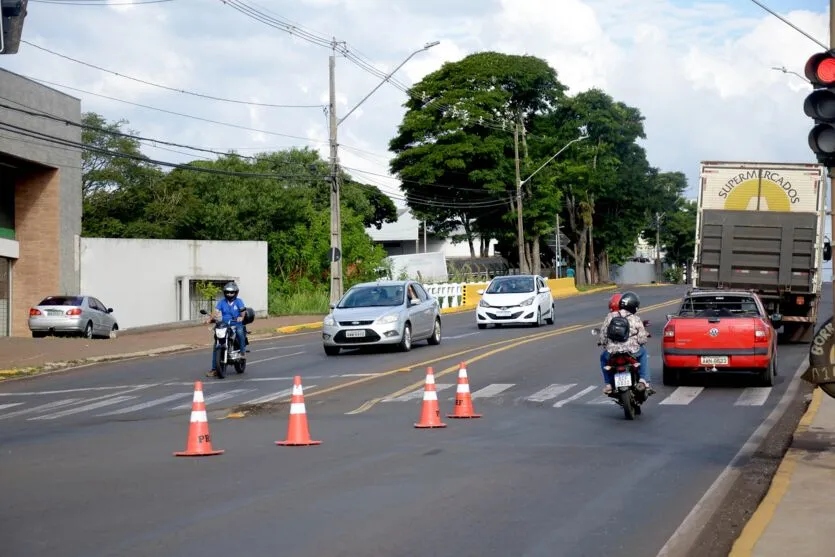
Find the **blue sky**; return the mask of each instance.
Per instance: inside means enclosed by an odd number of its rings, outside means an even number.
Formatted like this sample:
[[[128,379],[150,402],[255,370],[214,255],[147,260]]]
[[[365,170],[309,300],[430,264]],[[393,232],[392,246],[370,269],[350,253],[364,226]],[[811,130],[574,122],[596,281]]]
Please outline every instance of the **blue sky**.
[[[809,87],[798,77],[770,69],[778,65],[801,73],[806,59],[819,47],[748,0],[689,2],[678,0],[371,0],[245,0],[267,14],[286,18],[325,37],[335,36],[386,73],[426,42],[439,39],[440,45],[416,56],[394,76],[408,86],[445,63],[484,49],[537,55],[549,61],[572,94],[596,86],[643,112],[647,137],[644,142],[650,162],[661,169],[686,172],[694,195],[700,160],[814,161],[805,139],[811,124],[801,109]],[[178,0],[134,6],[83,6],[30,2],[23,38],[35,44],[131,76],[183,89],[250,102],[324,105],[327,101],[327,50],[255,21],[217,0]],[[58,88],[81,98],[84,110],[94,110],[113,120],[125,117],[143,135],[195,146],[249,153],[262,149],[307,145],[327,156],[327,122],[320,107],[284,109],[218,102],[165,91],[80,65],[24,44],[17,55],[0,57],[0,65],[20,74],[61,84]],[[385,84],[339,128],[341,163],[355,176],[399,197],[398,182],[387,173],[387,145],[403,115],[404,92]],[[827,2],[806,0],[761,0],[822,41],[828,39]],[[342,116],[380,80],[342,57],[337,62],[337,112]],[[269,132],[263,133],[183,117],[98,97],[91,93]],[[150,157],[177,162],[191,160],[194,156],[149,143],[143,148]]]

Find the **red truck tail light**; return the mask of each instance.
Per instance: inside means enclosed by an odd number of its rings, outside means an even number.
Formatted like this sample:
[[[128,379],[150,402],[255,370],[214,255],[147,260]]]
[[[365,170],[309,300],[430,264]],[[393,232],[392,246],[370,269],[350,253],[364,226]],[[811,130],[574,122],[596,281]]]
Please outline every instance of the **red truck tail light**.
[[[29,313],[29,317],[42,315],[41,311],[35,308],[31,308]]]
[[[664,342],[675,342],[675,325],[671,323],[664,327],[663,339]]]
[[[81,315],[81,309],[79,308],[72,308],[66,312],[67,315],[76,316]]]
[[[766,328],[762,323],[758,323],[755,330],[755,343],[764,343],[768,341],[768,332]]]

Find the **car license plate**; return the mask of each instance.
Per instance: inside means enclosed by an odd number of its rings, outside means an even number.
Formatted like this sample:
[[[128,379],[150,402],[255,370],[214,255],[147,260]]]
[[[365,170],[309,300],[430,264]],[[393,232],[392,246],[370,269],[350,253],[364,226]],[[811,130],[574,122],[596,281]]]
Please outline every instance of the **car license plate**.
[[[63,316],[64,312],[60,310],[47,310],[46,312],[48,316]]]
[[[728,356],[702,356],[700,359],[701,365],[729,365],[729,360]]]
[[[622,387],[632,387],[632,377],[630,372],[621,372],[615,374],[615,387],[619,388]]]
[[[496,312],[497,316],[504,317],[510,316],[511,314],[510,310],[499,310]]]
[[[350,330],[346,331],[346,337],[349,338],[361,338],[365,336],[365,331],[363,330]]]

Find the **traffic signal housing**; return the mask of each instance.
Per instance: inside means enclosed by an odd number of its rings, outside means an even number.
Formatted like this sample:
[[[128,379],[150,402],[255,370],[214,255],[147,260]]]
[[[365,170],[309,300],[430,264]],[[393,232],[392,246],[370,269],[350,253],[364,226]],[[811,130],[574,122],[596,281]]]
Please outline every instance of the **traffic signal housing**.
[[[816,155],[818,162],[828,167],[835,167],[835,50],[813,54],[808,60],[805,67],[805,74],[815,90],[806,97],[804,104],[804,113],[815,120],[815,125],[808,135],[809,146]]]

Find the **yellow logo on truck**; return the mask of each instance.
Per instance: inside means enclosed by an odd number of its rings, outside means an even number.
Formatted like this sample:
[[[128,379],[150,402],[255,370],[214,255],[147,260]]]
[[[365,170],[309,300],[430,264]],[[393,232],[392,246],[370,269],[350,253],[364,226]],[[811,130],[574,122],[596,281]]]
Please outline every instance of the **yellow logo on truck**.
[[[800,202],[798,193],[789,180],[781,176],[779,172],[770,170],[763,170],[761,180],[756,169],[736,175],[719,190],[719,197],[725,198],[724,209],[729,210],[747,210],[756,209],[759,200],[759,210],[787,212],[791,210],[791,205]]]

